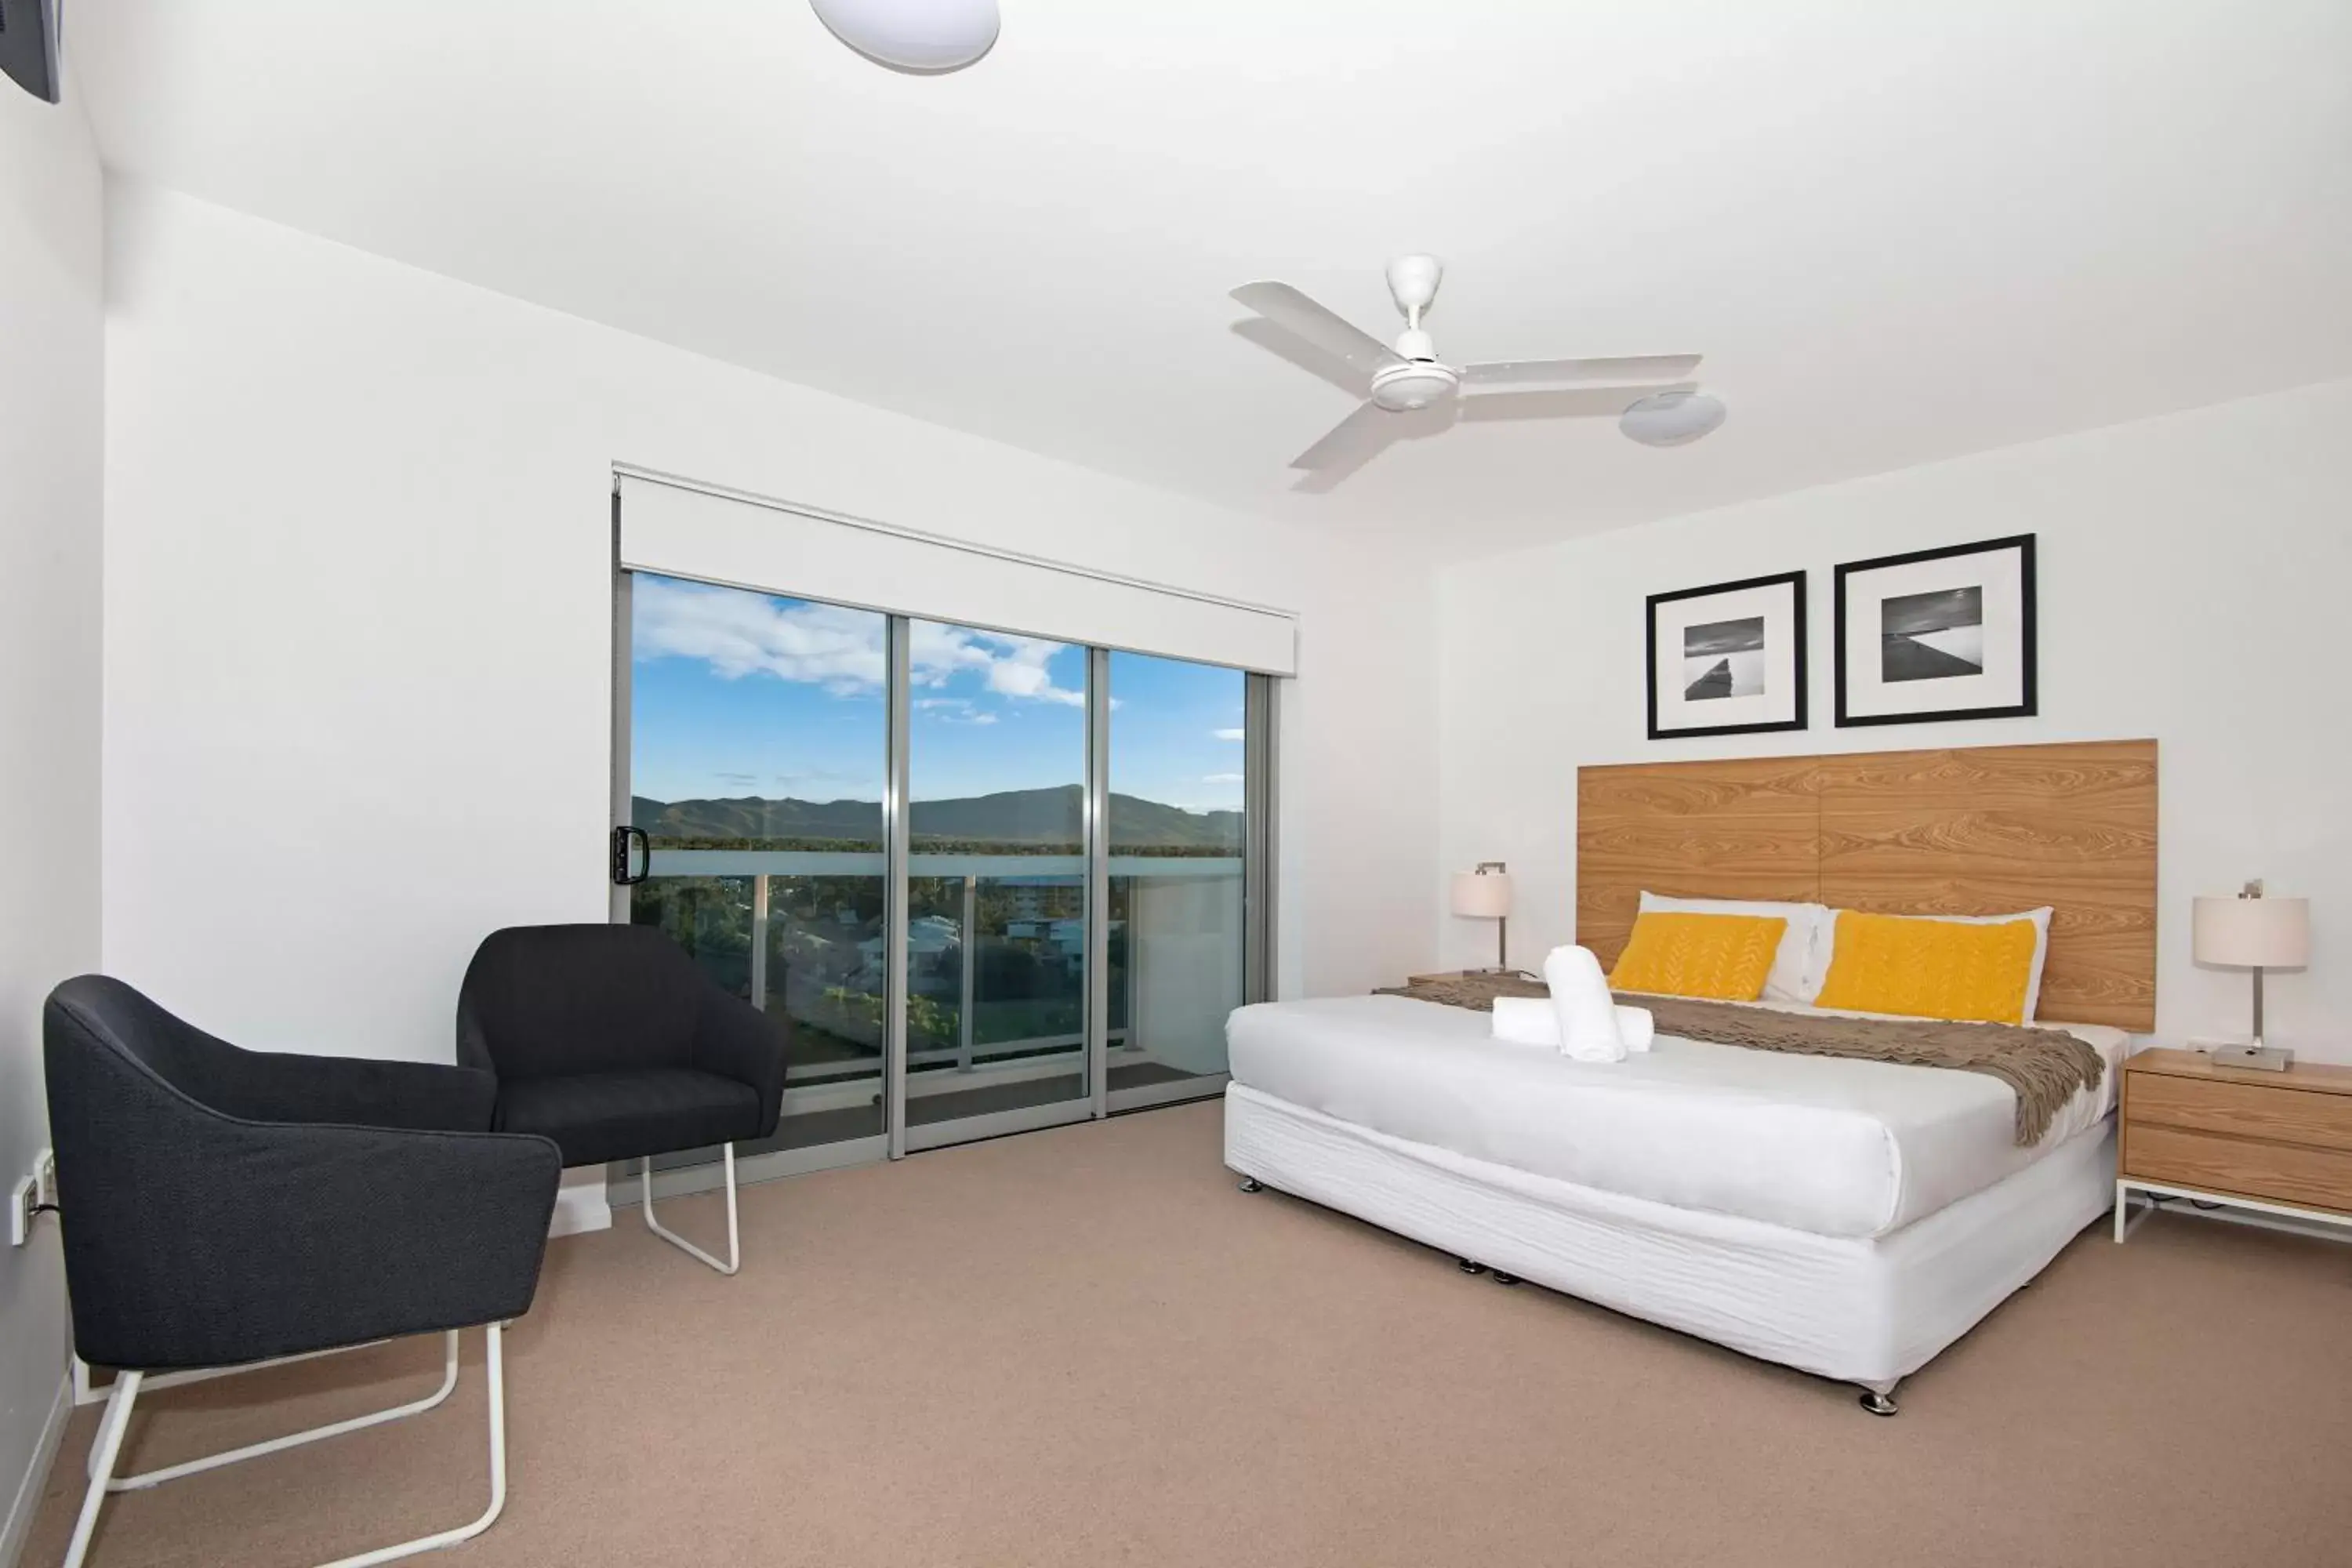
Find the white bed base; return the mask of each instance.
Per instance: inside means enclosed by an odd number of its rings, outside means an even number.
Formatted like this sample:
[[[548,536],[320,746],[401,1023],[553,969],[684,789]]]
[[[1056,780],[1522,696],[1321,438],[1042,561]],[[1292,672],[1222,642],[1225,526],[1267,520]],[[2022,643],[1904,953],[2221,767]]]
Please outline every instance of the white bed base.
[[[1865,1406],[1891,1415],[1894,1385],[1951,1344],[2035,1275],[2114,1202],[2115,1148],[2111,1116],[2006,1179],[1883,1237],[1833,1238],[1725,1215],[1689,1210],[1543,1177],[1378,1132],[1234,1083],[1225,1094],[1225,1162],[1237,1173],[1466,1259],[1758,1357],[1870,1389]]]

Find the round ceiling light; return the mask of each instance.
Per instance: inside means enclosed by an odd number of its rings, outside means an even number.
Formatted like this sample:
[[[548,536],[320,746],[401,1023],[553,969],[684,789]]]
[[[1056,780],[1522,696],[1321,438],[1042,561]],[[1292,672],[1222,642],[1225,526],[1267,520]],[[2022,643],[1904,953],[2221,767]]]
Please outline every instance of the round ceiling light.
[[[1721,426],[1727,414],[1722,400],[1703,392],[1669,391],[1643,397],[1625,409],[1620,419],[1621,431],[1629,438],[1649,447],[1675,447],[1696,441]]]
[[[853,49],[886,66],[910,72],[942,73],[966,67],[985,55],[997,38],[1001,21],[996,0],[812,0],[813,8],[829,30]]]

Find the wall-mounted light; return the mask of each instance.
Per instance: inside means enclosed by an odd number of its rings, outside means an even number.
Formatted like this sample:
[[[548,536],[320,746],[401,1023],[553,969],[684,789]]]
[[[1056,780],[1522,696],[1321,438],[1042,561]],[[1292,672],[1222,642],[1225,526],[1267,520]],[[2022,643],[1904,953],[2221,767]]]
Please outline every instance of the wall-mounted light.
[[[895,69],[929,74],[945,73],[968,66],[986,54],[998,37],[1000,19],[996,0],[811,0],[816,15],[835,36],[857,52]]]

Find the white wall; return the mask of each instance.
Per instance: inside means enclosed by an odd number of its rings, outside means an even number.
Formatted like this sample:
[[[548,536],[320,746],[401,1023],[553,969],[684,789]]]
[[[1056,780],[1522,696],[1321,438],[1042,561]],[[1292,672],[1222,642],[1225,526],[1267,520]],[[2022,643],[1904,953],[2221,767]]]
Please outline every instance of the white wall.
[[[1573,934],[1574,790],[1579,765],[1648,760],[2151,736],[2160,741],[2159,1035],[2243,1033],[2249,1004],[2245,972],[2200,969],[2189,957],[2189,900],[2264,876],[2273,892],[2312,897],[2315,952],[2310,970],[2271,977],[2270,1036],[2315,1058],[2352,1059],[2352,382],[2337,382],[1741,505],[1451,569],[1441,583],[1442,863],[1461,869],[1484,858],[1509,861],[1519,893],[1512,954],[1526,965]],[[2040,717],[1841,731],[1832,724],[1832,573],[1835,563],[2028,531],[2039,536]],[[1811,731],[1654,742],[1644,739],[1644,595],[1798,568],[1811,573]],[[1492,962],[1492,926],[1447,917],[1432,881],[1439,939],[1450,962]]]
[[[479,935],[505,922],[604,919],[609,755],[609,465],[617,460],[1300,611],[1302,671],[1284,726],[1286,990],[1360,990],[1425,960],[1434,842],[1434,585],[1402,561],[1160,493],[737,369],[180,196],[115,185],[108,204],[105,964],[207,1027],[259,1047],[446,1058],[458,977]]]
[[[58,980],[97,967],[99,953],[100,538],[101,406],[100,174],[76,99],[49,107],[0,81],[0,821],[8,831],[7,873],[0,878],[0,1196],[47,1143],[39,1038],[40,1003]],[[65,1300],[55,1221],[44,1220],[27,1249],[0,1249],[0,1563],[10,1560],[32,1500],[21,1499],[59,1392],[67,1344]]]

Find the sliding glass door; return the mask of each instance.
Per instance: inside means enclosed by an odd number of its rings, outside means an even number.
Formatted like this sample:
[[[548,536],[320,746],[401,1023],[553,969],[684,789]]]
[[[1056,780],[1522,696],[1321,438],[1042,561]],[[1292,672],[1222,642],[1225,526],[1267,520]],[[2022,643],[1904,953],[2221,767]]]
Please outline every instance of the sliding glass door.
[[[1088,657],[1084,647],[914,619],[908,626],[909,696],[906,1089],[907,1142],[909,1148],[1091,1115],[1092,1087],[1087,1024],[1089,937],[1087,816]]]
[[[887,616],[734,588],[634,573],[623,584],[629,632],[626,822],[640,832],[642,880],[625,888],[620,919],[663,928],[720,984],[790,1026],[793,1043],[782,1124],[774,1140],[745,1154],[880,1140],[885,1133],[886,976],[883,950],[889,896],[884,831],[887,720]]]
[[[616,598],[614,806],[622,837],[614,918],[663,928],[719,983],[789,1026],[793,1042],[781,1130],[745,1167],[753,1177],[891,1154],[1217,1092],[1224,1080],[1223,1022],[1233,1007],[1265,993],[1270,680],[1236,669],[884,614],[641,571],[620,573]]]
[[[1110,923],[1108,1081],[1113,1110],[1186,1097],[1221,1081],[1226,1068],[1224,1022],[1245,997],[1244,866],[1249,774],[1246,675],[1236,669],[1132,653],[1109,654],[1108,900]]]

